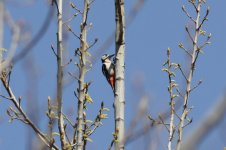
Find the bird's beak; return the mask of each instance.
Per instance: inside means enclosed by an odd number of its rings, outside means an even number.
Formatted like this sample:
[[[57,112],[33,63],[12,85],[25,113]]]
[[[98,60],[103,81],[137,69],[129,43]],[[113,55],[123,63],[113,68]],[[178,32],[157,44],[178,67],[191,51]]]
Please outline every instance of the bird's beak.
[[[109,54],[108,58],[111,58],[116,55],[114,54],[110,55]]]

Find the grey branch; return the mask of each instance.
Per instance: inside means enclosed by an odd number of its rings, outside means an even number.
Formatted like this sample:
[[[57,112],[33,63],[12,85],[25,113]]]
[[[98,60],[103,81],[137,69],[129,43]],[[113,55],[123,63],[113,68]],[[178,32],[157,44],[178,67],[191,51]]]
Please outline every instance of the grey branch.
[[[189,36],[192,41],[193,45],[192,50],[192,56],[190,64],[190,67],[187,79],[186,85],[186,89],[184,97],[184,103],[182,113],[180,117],[180,121],[178,127],[178,139],[176,147],[176,150],[181,150],[181,149],[183,130],[185,126],[185,122],[188,114],[190,110],[188,107],[188,101],[192,87],[191,89],[193,76],[195,70],[195,66],[197,61],[198,55],[199,57],[200,50],[198,47],[198,41],[200,33],[201,28],[200,27],[200,23],[201,8],[202,0],[198,0],[196,5],[194,2],[189,2],[195,7],[196,11],[195,29],[195,33],[193,38],[187,26],[186,29],[186,30]],[[207,11],[205,18],[204,16],[204,20],[207,17],[208,13]]]

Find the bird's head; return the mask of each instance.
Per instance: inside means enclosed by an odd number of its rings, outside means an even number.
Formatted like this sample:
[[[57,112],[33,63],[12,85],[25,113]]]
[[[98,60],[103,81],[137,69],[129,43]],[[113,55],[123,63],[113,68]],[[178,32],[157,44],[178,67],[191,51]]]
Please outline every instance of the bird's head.
[[[114,55],[115,54],[110,55],[108,54],[104,54],[101,58],[102,62],[105,62],[109,60],[110,62],[110,60]]]

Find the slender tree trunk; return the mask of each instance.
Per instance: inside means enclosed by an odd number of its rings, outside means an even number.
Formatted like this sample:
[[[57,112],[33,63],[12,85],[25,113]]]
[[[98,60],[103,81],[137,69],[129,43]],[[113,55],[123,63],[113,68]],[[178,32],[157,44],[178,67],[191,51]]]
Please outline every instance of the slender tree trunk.
[[[80,51],[81,57],[80,55],[79,74],[79,78],[78,82],[79,86],[78,93],[79,91],[78,108],[78,113],[77,111],[78,116],[77,135],[77,145],[76,150],[83,150],[84,145],[83,136],[83,130],[82,132],[83,126],[83,116],[84,108],[85,90],[86,90],[84,85],[85,83],[86,65],[86,54],[87,46],[86,37],[87,31],[86,29],[87,19],[89,0],[84,0],[84,6],[82,22],[80,26],[81,33],[80,36]]]
[[[63,1],[62,0],[58,0],[58,13],[57,17],[58,21],[57,42],[57,93],[58,111],[58,127],[60,135],[61,147],[63,149],[65,149],[65,143],[66,145],[65,137],[64,122],[62,112],[62,90],[63,74],[63,70],[62,55],[63,51],[62,40],[62,32],[63,34],[62,27],[62,5]]]
[[[116,38],[115,36],[116,44],[116,52],[115,50],[116,56],[115,76],[116,79],[115,88],[114,112],[115,116],[115,133],[117,136],[114,147],[115,147],[115,150],[123,150],[124,148],[124,131],[125,129],[124,124],[125,94],[124,76],[125,62],[125,23],[124,4],[124,0],[115,0],[115,8],[116,28]]]

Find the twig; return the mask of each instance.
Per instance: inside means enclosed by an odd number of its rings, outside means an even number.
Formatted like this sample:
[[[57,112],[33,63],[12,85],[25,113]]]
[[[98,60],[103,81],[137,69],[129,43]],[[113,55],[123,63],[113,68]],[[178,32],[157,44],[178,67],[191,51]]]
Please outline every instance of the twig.
[[[208,7],[206,11],[206,13],[203,19],[202,20],[202,21],[199,26],[198,29],[199,30],[200,30],[203,24],[207,19],[208,21],[207,17],[209,13],[210,8]]]
[[[77,39],[81,40],[81,38],[73,31],[69,25],[66,24],[64,25],[68,28],[68,32],[69,30]]]
[[[67,73],[73,78],[79,81],[79,78],[75,75],[74,75],[70,72]]]
[[[76,17],[77,17],[78,13],[75,14],[70,18],[67,20],[63,22],[63,26],[64,25],[70,22]]]
[[[68,136],[67,132],[65,132],[65,135],[68,142],[70,146],[72,145],[69,137]],[[64,125],[64,130],[66,131],[67,124]]]
[[[188,50],[184,47],[182,43],[181,44],[180,42],[179,47],[185,51],[191,58],[192,56]]]
[[[192,41],[192,42],[194,46],[195,42],[188,28],[188,26],[186,26],[185,29],[188,34],[191,41]]]
[[[180,65],[179,63],[178,66],[178,67],[182,75],[186,81],[187,83],[188,81],[188,80],[185,74]]]
[[[98,39],[96,38],[92,44],[86,49],[86,51],[91,48],[97,43]]]
[[[199,84],[202,84],[202,80],[200,80],[197,84],[197,85],[192,88],[191,88],[190,92],[191,92],[197,88],[197,87],[201,85]]]
[[[74,125],[70,119],[63,113],[62,114],[63,116],[74,129]]]
[[[114,138],[111,142],[111,143],[108,148],[108,150],[112,150],[110,149],[112,148],[114,143],[115,143],[115,142]]]
[[[57,53],[56,53],[54,48],[52,44],[51,43],[51,48],[53,52],[56,57],[57,59],[58,57]]]
[[[195,24],[195,21],[193,17],[191,16],[190,15],[187,11],[184,5],[182,7],[183,12],[188,16],[186,17],[190,18]]]
[[[83,14],[82,11],[77,8],[74,3],[71,2],[70,4],[73,9],[74,9],[81,14]]]
[[[58,5],[58,2],[61,3],[58,1],[57,3],[57,0],[52,0],[52,5],[54,3],[56,6],[58,15],[63,13],[62,12],[61,9],[60,11],[59,5],[61,5],[61,4]]]
[[[166,124],[161,116],[159,114],[159,119],[160,119],[162,126],[163,124],[169,133],[170,133],[170,128],[169,130],[168,125],[169,125],[171,124]]]
[[[64,67],[68,66],[72,61],[72,59],[68,59],[70,60],[65,64],[62,66]]]
[[[0,97],[10,100],[12,100],[12,98],[11,97],[3,96],[5,95],[0,95]]]

